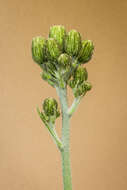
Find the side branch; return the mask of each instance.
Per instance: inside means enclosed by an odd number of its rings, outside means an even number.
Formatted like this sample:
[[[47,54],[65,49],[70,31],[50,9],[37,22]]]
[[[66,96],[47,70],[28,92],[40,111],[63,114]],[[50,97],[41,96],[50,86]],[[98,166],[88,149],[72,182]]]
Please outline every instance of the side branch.
[[[54,124],[52,123],[48,123],[43,116],[43,115],[40,111],[38,107],[37,110],[37,111],[41,119],[47,128],[54,141],[61,152],[63,149],[63,145],[59,137],[58,136],[56,131],[55,130]]]
[[[82,98],[82,96],[78,96],[80,97],[76,97],[73,102],[71,106],[68,110],[68,114],[70,118],[76,110],[78,106],[79,105]]]

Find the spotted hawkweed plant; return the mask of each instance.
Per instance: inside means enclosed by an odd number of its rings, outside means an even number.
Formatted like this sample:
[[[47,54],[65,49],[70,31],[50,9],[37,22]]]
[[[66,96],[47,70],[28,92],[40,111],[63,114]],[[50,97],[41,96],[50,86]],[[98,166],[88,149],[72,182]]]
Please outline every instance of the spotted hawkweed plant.
[[[40,36],[32,38],[32,57],[35,62],[39,65],[42,70],[41,75],[42,79],[48,82],[48,84],[55,88],[60,101],[61,113],[59,110],[57,101],[51,97],[45,99],[42,105],[42,110],[37,109],[40,118],[48,130],[53,139],[57,146],[61,154],[62,162],[62,169],[64,190],[72,190],[72,182],[70,160],[70,119],[75,111],[81,100],[85,95],[92,87],[91,83],[87,81],[88,77],[88,73],[84,65],[90,61],[93,53],[94,48],[93,44],[91,40],[82,40],[80,33],[73,29],[67,33],[64,26],[59,25],[55,25],[50,28],[48,38],[46,39]],[[60,112],[62,116],[62,134],[60,138],[56,131],[55,127],[55,123],[56,119],[60,116]],[[72,90],[74,97],[73,104],[69,107],[68,103],[67,94],[67,86],[69,86]]]

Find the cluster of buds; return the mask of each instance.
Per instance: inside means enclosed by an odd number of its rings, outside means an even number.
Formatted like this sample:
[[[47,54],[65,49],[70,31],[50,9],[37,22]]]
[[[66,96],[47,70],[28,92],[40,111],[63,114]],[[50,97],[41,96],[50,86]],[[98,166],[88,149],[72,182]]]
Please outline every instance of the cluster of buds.
[[[64,88],[68,83],[73,90],[75,96],[79,96],[84,94],[87,91],[91,89],[91,85],[87,82],[86,83],[87,77],[87,73],[86,69],[82,67],[83,64],[88,62],[91,58],[93,53],[94,47],[92,41],[88,40],[82,40],[80,34],[80,33],[75,30],[72,30],[67,33],[64,27],[60,25],[56,26],[56,25],[50,28],[48,39],[46,39],[42,37],[37,37],[33,38],[32,43],[32,56],[34,61],[41,67],[43,71],[41,74],[42,78],[48,82],[48,83],[54,87],[58,86],[59,87]]]
[[[91,90],[92,86],[91,83],[87,82],[88,77],[88,73],[86,69],[86,68],[83,67],[79,65],[75,71],[74,71],[71,81],[70,79],[68,83],[71,88],[72,88],[74,96],[76,97],[83,96],[85,95],[87,91]]]
[[[58,105],[57,101],[53,98],[46,98],[43,103],[42,108],[43,108],[43,112],[40,112],[41,117],[44,123],[50,123],[48,122],[52,123],[55,123],[56,118],[60,116],[60,111],[59,113]]]

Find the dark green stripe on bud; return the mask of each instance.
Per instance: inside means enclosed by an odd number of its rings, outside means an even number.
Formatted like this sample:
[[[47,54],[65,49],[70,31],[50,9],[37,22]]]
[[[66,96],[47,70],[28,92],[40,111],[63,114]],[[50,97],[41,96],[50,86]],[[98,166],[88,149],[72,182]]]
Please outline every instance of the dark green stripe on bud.
[[[79,53],[78,58],[79,62],[85,63],[89,61],[91,58],[93,53],[94,47],[93,42],[90,40],[85,40],[83,41],[82,42],[82,47]]]
[[[51,27],[50,26],[49,36],[50,38],[54,38],[58,43],[59,44],[62,51],[63,51],[64,45],[64,41],[66,34],[65,27],[60,25],[55,25]]]
[[[43,103],[43,108],[45,115],[51,117],[51,116],[55,116],[56,118],[59,117],[60,114],[58,109],[58,105],[57,101],[53,98],[46,98]]]
[[[76,82],[73,80],[69,80],[68,83],[68,84],[73,90],[75,88]]]
[[[65,52],[70,55],[73,56],[77,56],[81,48],[81,38],[80,33],[75,30],[71,30],[67,35],[65,39]]]
[[[34,39],[33,37],[32,44],[32,49],[31,47],[32,51],[32,57],[35,62],[39,64],[42,64],[45,59],[45,55],[46,41],[44,38],[40,37],[35,37]]]
[[[57,60],[57,59],[60,55],[62,53],[59,46],[57,42],[54,38],[48,38],[47,40],[46,47],[46,51],[47,59],[52,60]]]

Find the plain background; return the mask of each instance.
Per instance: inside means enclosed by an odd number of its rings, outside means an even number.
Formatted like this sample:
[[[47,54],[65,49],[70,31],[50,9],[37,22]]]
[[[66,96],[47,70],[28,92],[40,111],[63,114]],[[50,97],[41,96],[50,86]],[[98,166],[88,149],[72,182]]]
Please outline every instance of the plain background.
[[[41,108],[42,101],[47,97],[51,96],[57,98],[55,89],[49,86],[46,82],[41,80],[40,74],[41,70],[33,61],[31,57],[31,41],[33,37],[42,35],[47,38],[50,26],[58,24],[64,25],[67,31],[74,29],[78,30],[81,34],[83,39],[92,39],[95,45],[95,50],[93,58],[86,66],[89,74],[89,80],[93,85],[93,89],[85,96],[71,121],[71,156],[72,166],[73,190],[127,190],[127,0],[72,0],[68,1],[54,0],[1,0],[0,3],[0,190],[58,190],[62,189],[61,164],[60,155],[47,130],[42,123],[36,112],[37,105]],[[61,122],[61,118],[57,120],[57,129],[60,136]],[[71,104],[73,98],[69,90],[69,100]]]

